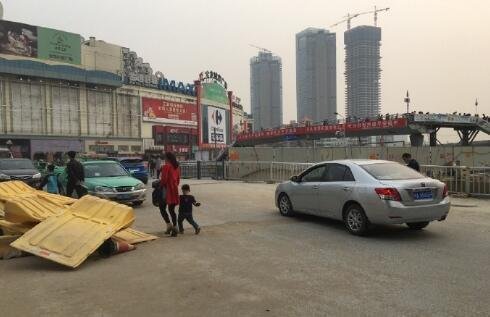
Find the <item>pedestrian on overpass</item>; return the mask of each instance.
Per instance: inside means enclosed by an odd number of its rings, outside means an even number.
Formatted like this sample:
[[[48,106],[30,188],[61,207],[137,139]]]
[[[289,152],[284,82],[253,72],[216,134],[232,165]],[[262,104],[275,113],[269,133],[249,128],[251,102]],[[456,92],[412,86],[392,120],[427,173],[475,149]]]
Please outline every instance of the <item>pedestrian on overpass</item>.
[[[402,156],[402,158],[407,165],[409,167],[419,172],[420,172],[420,166],[418,162],[414,159],[412,158],[410,153],[404,153]]]
[[[159,208],[162,216],[167,226],[166,234],[170,234],[174,237],[177,236],[177,219],[175,211],[175,207],[179,204],[180,199],[179,196],[180,172],[180,168],[175,155],[168,151],[165,155],[165,164],[162,169],[161,172],[160,186],[164,189],[165,195],[165,201],[159,204]],[[168,205],[168,214],[166,208]]]

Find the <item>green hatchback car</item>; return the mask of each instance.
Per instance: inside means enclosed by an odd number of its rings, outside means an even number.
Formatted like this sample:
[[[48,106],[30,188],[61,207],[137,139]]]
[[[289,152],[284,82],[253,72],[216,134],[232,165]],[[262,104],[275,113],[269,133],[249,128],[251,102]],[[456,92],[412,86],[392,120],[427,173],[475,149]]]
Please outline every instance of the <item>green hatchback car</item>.
[[[88,194],[122,203],[132,204],[135,206],[141,205],[144,201],[146,197],[146,186],[139,180],[131,176],[123,166],[119,162],[104,160],[91,160],[81,162],[84,168],[85,178],[84,186],[87,188]],[[67,178],[66,173],[64,170],[59,177],[64,189],[66,188]]]

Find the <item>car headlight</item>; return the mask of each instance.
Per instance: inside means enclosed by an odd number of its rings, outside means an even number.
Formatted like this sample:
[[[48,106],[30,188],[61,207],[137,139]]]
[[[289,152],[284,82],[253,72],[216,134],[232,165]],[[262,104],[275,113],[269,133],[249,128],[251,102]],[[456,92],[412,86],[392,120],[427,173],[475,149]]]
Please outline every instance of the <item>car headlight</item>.
[[[34,179],[40,179],[41,177],[41,173],[36,173],[38,174],[35,174],[31,177]]]
[[[11,179],[10,176],[2,173],[0,173],[0,180],[9,180]]]
[[[104,193],[105,191],[105,193],[114,192],[114,189],[110,187],[104,186],[96,186],[95,189],[96,192],[100,192]]]
[[[136,191],[137,190],[145,189],[147,187],[142,183],[141,183],[135,186]]]

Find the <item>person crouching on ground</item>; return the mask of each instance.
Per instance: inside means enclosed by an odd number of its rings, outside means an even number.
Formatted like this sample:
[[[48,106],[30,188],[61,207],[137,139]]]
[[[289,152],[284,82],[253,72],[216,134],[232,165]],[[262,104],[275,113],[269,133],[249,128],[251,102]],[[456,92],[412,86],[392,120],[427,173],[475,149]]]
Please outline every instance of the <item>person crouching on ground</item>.
[[[198,207],[198,206],[202,205],[196,201],[194,196],[190,195],[190,185],[184,184],[181,189],[183,194],[180,197],[179,209],[178,220],[179,231],[182,235],[184,232],[183,225],[183,221],[186,220],[193,226],[196,235],[200,233],[200,228],[198,224],[194,221],[192,211],[194,206]]]
[[[180,171],[179,164],[174,154],[168,151],[165,155],[165,164],[162,169],[161,173],[160,186],[165,189],[165,202],[160,204],[159,208],[162,216],[167,226],[166,234],[171,234],[174,238],[177,234],[177,222],[175,208],[179,203],[179,191],[178,187],[180,182]],[[166,206],[168,206],[168,213],[167,215]],[[168,214],[170,214],[171,222]]]
[[[48,187],[47,188],[47,193],[57,194],[61,193],[61,187],[57,177],[54,173],[55,166],[53,164],[49,164],[47,167],[47,173],[43,178],[38,188],[39,190],[43,190],[44,186]]]

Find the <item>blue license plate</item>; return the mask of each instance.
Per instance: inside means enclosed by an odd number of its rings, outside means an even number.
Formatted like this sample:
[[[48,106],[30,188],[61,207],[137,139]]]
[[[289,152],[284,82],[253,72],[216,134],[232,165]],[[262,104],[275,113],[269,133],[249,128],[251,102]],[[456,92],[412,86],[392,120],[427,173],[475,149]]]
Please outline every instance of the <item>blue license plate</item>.
[[[433,197],[432,190],[425,190],[421,191],[414,191],[413,194],[414,200],[418,200],[433,199]]]
[[[131,197],[131,195],[129,194],[120,194],[122,195],[118,195],[118,199],[125,200],[130,199]]]

